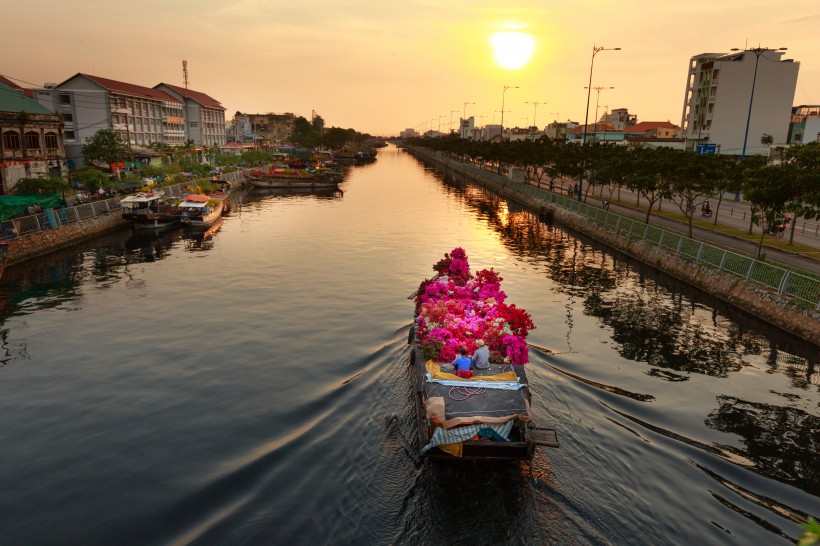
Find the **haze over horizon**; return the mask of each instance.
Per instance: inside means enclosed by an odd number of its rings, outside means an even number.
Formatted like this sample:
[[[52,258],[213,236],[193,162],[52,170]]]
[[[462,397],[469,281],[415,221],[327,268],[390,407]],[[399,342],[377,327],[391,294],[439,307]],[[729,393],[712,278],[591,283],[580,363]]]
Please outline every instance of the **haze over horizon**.
[[[314,110],[328,125],[388,136],[410,127],[447,130],[465,113],[481,125],[500,121],[503,94],[506,126],[543,126],[554,120],[584,121],[592,45],[623,50],[600,52],[595,58],[592,86],[615,87],[600,93],[601,109],[627,108],[641,120],[680,123],[689,58],[697,54],[749,47],[788,47],[785,57],[801,62],[793,104],[820,104],[820,50],[815,32],[820,22],[820,7],[812,1],[790,0],[775,5],[757,0],[713,2],[695,0],[688,3],[586,0],[569,4],[528,0],[509,3],[415,0],[397,5],[366,0],[320,0],[309,5],[280,5],[262,0],[242,0],[228,3],[205,0],[121,2],[44,0],[38,4],[37,26],[12,23],[32,20],[31,6],[13,2],[3,8],[7,25],[0,37],[2,49],[11,53],[0,66],[0,73],[26,88],[61,82],[80,72],[149,87],[162,82],[183,86],[182,59],[187,60],[189,87],[221,101],[228,120],[238,111],[248,113],[289,112],[309,118]],[[593,92],[590,120],[594,118],[595,96]]]

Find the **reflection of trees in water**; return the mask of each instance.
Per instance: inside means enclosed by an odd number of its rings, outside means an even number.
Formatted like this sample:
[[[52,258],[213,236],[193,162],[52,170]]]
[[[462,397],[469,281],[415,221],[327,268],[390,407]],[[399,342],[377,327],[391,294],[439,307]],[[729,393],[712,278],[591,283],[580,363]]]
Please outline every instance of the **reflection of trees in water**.
[[[627,359],[673,370],[723,377],[742,368],[742,360],[736,349],[737,341],[727,337],[719,331],[708,329],[696,320],[689,320],[680,310],[670,306],[667,295],[657,292],[648,294],[624,292],[619,290],[588,298],[585,303],[586,312],[601,319],[603,323],[612,328],[612,339],[619,344],[619,353]]]
[[[817,460],[817,454],[820,447],[820,418],[811,415],[800,409],[742,400],[729,396],[718,396],[719,408],[711,413],[705,421],[706,425],[719,431],[739,435],[745,445],[743,456],[755,462],[761,473],[792,485],[814,495],[820,495],[820,467]]]
[[[672,371],[691,372],[723,377],[742,368],[744,355],[764,356],[772,370],[780,370],[790,376],[795,386],[805,388],[807,382],[820,383],[813,358],[817,348],[779,331],[687,285],[602,247],[585,242],[585,237],[539,221],[535,214],[487,189],[465,182],[462,176],[443,176],[447,192],[459,195],[492,226],[512,253],[543,265],[548,277],[555,282],[555,290],[583,298],[584,312],[599,319],[613,330],[612,339],[617,342],[621,356],[658,367],[647,373],[672,381],[686,379]],[[572,328],[572,309],[567,309],[567,328]]]

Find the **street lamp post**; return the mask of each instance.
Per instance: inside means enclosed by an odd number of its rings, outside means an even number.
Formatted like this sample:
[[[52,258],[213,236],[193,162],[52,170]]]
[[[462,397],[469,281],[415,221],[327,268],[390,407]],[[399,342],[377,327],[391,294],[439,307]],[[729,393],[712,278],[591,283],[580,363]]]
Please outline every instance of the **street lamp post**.
[[[546,104],[546,102],[541,102],[529,101],[531,102],[526,102],[526,104],[533,104],[534,108],[533,125],[533,127],[537,130],[536,118],[537,112],[537,106],[540,104]],[[534,133],[533,136],[534,138]]]
[[[598,113],[600,93],[603,90],[614,89],[614,87],[607,87],[597,86],[592,88],[596,91],[596,99],[595,122],[595,127],[594,131],[595,135],[595,139],[597,142],[598,138],[597,134],[598,128]]]
[[[786,47],[774,49],[759,47],[747,50],[745,50],[755,54],[756,58],[749,104],[745,130],[743,146],[742,150],[741,161],[745,159],[748,136],[749,128],[754,96],[759,59],[762,54],[767,51],[787,51]],[[733,51],[739,51],[738,47],[730,50]]]
[[[593,45],[589,77],[589,83],[587,87],[588,91],[586,110],[584,127],[582,144],[586,144],[588,117],[591,90],[592,86],[591,85],[594,62],[595,55],[601,51],[608,50],[621,50],[621,47],[613,48],[600,47]],[[582,202],[583,169],[579,179],[578,190],[578,200]]]
[[[516,90],[519,86],[504,86],[503,88],[502,99],[501,120],[500,124],[501,128],[500,141],[503,141],[503,126],[504,116],[505,96],[506,90],[511,88]]]
[[[743,143],[741,159],[740,160],[741,162],[745,160],[748,136],[754,96],[759,60],[762,54],[767,51],[785,51],[788,49],[784,47],[774,49],[759,47],[747,50],[745,50],[755,54],[755,66],[753,75],[753,79],[748,110]],[[740,191],[737,191],[734,200],[736,201],[740,201]],[[730,50],[733,51],[740,51],[737,47]]]

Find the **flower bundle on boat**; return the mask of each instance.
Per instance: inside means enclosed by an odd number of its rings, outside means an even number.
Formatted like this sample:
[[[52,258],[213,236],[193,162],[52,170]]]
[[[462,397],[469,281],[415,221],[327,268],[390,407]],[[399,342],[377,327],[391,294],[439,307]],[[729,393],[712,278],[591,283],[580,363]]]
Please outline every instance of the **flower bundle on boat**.
[[[492,269],[478,271],[471,276],[466,251],[457,247],[434,266],[438,275],[432,279],[423,281],[415,295],[416,317],[411,342],[413,346],[412,363],[417,395],[417,414],[422,453],[426,456],[503,460],[532,458],[535,445],[558,446],[554,429],[534,429],[530,409],[530,391],[523,364],[529,362],[529,353],[525,339],[529,331],[535,328],[530,316],[525,310],[506,303],[507,296],[501,289],[502,278]],[[463,347],[470,355],[483,346],[489,349],[489,368],[476,367],[471,378],[464,379],[449,372],[449,365]]]
[[[525,339],[529,331],[535,328],[528,312],[513,305],[507,305],[505,301],[507,297],[500,287],[502,279],[493,269],[477,271],[474,276],[470,275],[467,257],[464,249],[456,248],[433,267],[439,273],[438,277],[421,283],[416,299],[417,310],[416,331],[426,358],[441,362],[452,362],[461,346],[471,354],[478,348],[477,340],[482,340],[490,350],[490,362],[523,365],[529,361]]]

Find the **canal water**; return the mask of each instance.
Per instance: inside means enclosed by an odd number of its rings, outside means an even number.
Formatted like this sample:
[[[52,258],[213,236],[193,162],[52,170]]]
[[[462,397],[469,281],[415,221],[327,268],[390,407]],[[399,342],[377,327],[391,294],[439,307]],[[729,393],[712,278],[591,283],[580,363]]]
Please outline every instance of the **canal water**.
[[[809,514],[820,516],[818,347],[804,344],[557,225],[546,225],[514,203],[429,168],[390,145],[372,165],[352,168],[338,193],[310,195],[246,192],[216,233],[203,238],[175,230],[157,235],[114,234],[6,271],[0,290],[0,543],[9,544],[789,544],[802,532],[798,524]],[[482,465],[418,463],[407,341],[414,306],[409,296],[443,253],[463,246],[473,270],[492,267],[501,273],[508,301],[528,310],[534,319],[528,368],[537,425],[556,428],[562,448],[540,451],[532,464]]]

